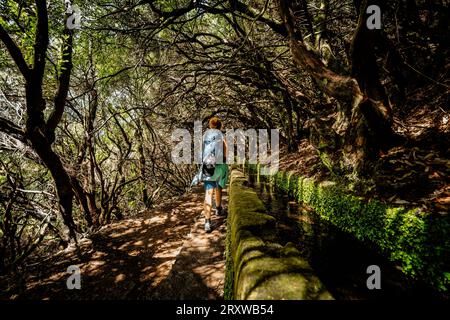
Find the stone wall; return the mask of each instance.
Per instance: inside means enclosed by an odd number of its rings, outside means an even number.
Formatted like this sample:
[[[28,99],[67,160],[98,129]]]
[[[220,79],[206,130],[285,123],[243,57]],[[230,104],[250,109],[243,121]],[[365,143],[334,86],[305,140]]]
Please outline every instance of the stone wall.
[[[272,299],[316,300],[323,299],[332,299],[331,295],[316,276],[306,260],[301,257],[299,252],[291,243],[284,246],[277,243],[275,218],[267,214],[264,205],[253,189],[247,186],[247,182],[242,172],[236,169],[231,172],[229,191],[229,205],[227,239],[227,266],[225,290],[225,298],[242,300],[253,299],[267,300]]]

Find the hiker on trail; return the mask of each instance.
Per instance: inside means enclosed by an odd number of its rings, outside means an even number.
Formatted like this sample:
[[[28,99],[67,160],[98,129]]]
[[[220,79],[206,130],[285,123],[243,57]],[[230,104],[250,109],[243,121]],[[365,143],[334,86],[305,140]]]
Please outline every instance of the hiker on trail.
[[[195,184],[194,181],[203,181],[205,190],[204,214],[205,218],[205,223],[204,228],[207,233],[211,232],[212,228],[211,223],[212,202],[213,192],[215,197],[215,203],[216,207],[215,211],[216,215],[223,215],[224,211],[221,203],[222,197],[222,190],[226,185],[228,177],[228,168],[225,157],[226,153],[226,143],[224,135],[220,130],[222,126],[220,119],[217,117],[212,117],[209,122],[209,128],[205,133],[203,137],[202,160],[202,164],[200,170],[196,176],[195,176],[192,184]]]

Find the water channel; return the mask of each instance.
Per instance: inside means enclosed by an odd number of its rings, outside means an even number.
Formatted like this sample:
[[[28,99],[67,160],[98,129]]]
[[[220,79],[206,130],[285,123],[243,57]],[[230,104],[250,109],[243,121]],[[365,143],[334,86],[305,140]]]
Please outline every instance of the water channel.
[[[307,260],[325,285],[337,300],[396,299],[441,299],[440,294],[430,289],[425,285],[405,277],[398,267],[378,252],[373,244],[361,242],[351,235],[338,229],[323,219],[310,208],[297,202],[283,191],[277,189],[262,177],[257,178],[254,174],[246,173],[249,180],[249,186],[253,187],[266,206],[268,213],[277,219],[277,230],[280,244],[293,243]],[[366,272],[369,265],[376,265],[380,267],[381,273],[381,289],[367,289],[367,279],[372,275]]]

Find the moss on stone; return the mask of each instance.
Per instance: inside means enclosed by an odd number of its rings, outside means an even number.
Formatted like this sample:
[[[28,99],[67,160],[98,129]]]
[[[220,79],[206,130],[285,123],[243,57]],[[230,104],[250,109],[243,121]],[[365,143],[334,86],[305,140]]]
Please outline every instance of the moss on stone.
[[[265,213],[265,207],[254,190],[248,187],[244,176],[239,170],[233,170],[231,174],[229,193],[229,205],[227,247],[226,298],[243,299],[332,299],[331,295],[325,288],[318,278],[314,275],[307,261],[301,257],[297,249],[291,243],[284,247],[276,242],[275,218]]]
[[[267,243],[258,238],[248,233],[246,237],[241,238],[240,244],[235,257],[236,261],[235,268],[238,272],[235,273],[235,295],[236,299],[297,299],[301,300],[322,299],[332,299],[331,295],[325,288],[318,278],[314,275],[312,270],[307,261],[301,257],[299,252],[291,245],[284,247]]]
[[[226,248],[225,249],[225,257],[226,261],[225,266],[225,272],[224,295],[224,299],[227,300],[232,300],[233,298],[233,287],[234,271],[233,260],[231,254],[231,237],[230,232],[227,232],[225,243]],[[228,220],[227,225],[227,229],[230,230],[230,225]]]
[[[281,171],[268,178],[270,182],[279,188],[293,195],[297,201],[302,202],[313,208],[320,216],[342,230],[352,234],[362,241],[373,243],[391,260],[399,263],[405,275],[427,282],[439,290],[448,292],[450,285],[448,274],[450,263],[450,216],[445,216],[438,219],[427,213],[423,212],[417,208],[409,209],[402,207],[392,207],[377,201],[370,201],[366,202],[361,198],[351,194],[341,186],[332,181],[317,183],[314,179],[294,175]],[[259,168],[249,166],[251,171],[257,173]]]

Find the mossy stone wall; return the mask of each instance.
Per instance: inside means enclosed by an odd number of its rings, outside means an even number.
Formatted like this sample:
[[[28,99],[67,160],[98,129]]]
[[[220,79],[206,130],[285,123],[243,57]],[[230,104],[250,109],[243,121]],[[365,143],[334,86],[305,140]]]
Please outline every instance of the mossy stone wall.
[[[332,299],[331,295],[315,275],[306,260],[301,257],[299,252],[291,243],[284,246],[277,243],[275,227],[276,223],[275,218],[267,214],[264,205],[253,189],[247,186],[247,182],[242,172],[238,170],[232,170],[229,189],[229,206],[227,244],[227,265],[225,287],[225,298],[242,300],[253,299],[267,300],[272,299],[294,299],[303,300]]]
[[[340,229],[350,233],[360,240],[375,244],[379,251],[391,260],[399,264],[402,270],[406,275],[429,284],[439,291],[448,292],[450,285],[450,219],[449,215],[439,217],[422,211],[418,208],[410,208],[389,206],[378,201],[367,201],[348,192],[343,187],[331,181],[317,182],[313,179],[300,176],[287,172],[280,171],[276,174],[269,177],[270,182],[279,188],[293,195],[297,201],[302,202],[312,207],[320,216],[333,224]],[[249,170],[259,174],[260,170],[259,165],[248,165]]]

